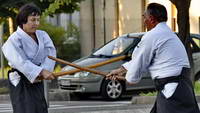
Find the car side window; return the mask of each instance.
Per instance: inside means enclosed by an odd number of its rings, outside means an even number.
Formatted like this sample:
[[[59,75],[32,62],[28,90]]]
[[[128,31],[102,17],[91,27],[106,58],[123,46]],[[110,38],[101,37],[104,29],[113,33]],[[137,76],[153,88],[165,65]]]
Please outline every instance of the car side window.
[[[200,38],[192,36],[191,38],[192,40],[191,41],[191,45],[192,51],[193,53],[200,52]]]
[[[131,60],[132,54],[134,50],[137,45],[141,40],[141,37],[143,36],[140,36],[136,38],[135,39],[129,50],[128,50],[126,54],[128,57],[124,60],[128,61]]]
[[[119,38],[115,43],[112,51],[112,55],[120,54],[122,52],[129,46],[133,43],[133,39],[131,38],[130,38],[124,37],[126,38]]]
[[[97,50],[97,51],[92,54],[96,56],[100,55],[104,55],[111,56],[120,54],[132,44],[134,40],[134,38],[129,38],[125,36],[121,36],[117,38],[108,43],[101,48]]]

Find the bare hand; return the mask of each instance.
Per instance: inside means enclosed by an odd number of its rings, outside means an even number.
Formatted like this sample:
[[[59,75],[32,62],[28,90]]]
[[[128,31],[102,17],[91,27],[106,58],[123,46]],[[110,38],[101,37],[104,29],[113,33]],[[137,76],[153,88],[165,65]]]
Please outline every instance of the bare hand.
[[[107,76],[106,74],[106,79],[115,80],[116,80],[116,76],[120,76],[118,74],[118,69],[114,70],[112,70]]]
[[[115,80],[116,80],[120,77],[123,77],[125,74],[126,73],[126,69],[122,67],[111,71],[107,76],[106,74],[106,79]]]
[[[47,70],[43,69],[40,73],[40,77],[41,76],[46,80],[51,80],[55,79],[54,74],[51,72]]]

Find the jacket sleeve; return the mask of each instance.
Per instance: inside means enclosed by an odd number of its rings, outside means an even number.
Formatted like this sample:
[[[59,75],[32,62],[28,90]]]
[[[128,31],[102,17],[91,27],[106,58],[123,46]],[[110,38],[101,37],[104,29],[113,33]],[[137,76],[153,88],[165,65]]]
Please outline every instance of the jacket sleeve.
[[[46,32],[42,32],[44,33],[44,46],[45,50],[44,48],[45,52],[45,57],[44,62],[42,62],[41,66],[42,68],[52,72],[54,69],[55,63],[56,62],[52,60],[47,57],[50,56],[56,57],[56,50],[54,45],[51,39],[47,33]]]
[[[33,83],[36,78],[39,74],[41,72],[42,68],[34,64],[29,60],[27,58],[24,52],[23,51],[21,46],[20,41],[13,37],[10,37],[4,44],[2,48],[3,53],[5,57],[8,61],[10,65],[14,68],[15,68],[24,74],[31,83]]]
[[[140,81],[143,73],[146,72],[150,64],[153,57],[154,51],[154,47],[152,41],[153,40],[149,40],[145,39],[146,40],[141,40],[141,41],[136,47],[132,54],[132,59],[128,62],[124,64],[123,63],[123,67],[127,70],[128,70],[126,76],[126,78],[127,82],[132,83],[136,83]]]

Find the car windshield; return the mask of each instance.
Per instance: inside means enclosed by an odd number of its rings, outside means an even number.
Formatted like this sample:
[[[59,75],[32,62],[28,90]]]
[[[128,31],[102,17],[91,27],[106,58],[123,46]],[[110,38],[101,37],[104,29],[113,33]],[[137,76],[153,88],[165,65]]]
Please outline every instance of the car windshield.
[[[92,54],[95,56],[111,56],[116,55],[121,53],[128,47],[133,43],[134,38],[129,38],[126,36],[123,36],[119,37],[113,40],[102,47]]]

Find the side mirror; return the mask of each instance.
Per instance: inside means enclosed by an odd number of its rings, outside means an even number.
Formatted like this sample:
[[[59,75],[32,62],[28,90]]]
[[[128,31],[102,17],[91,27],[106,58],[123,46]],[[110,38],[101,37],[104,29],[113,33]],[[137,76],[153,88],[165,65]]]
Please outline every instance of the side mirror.
[[[98,49],[94,48],[92,49],[92,53],[93,53]]]
[[[132,56],[133,50],[133,49],[129,51],[128,50],[127,56],[130,57]]]
[[[133,50],[129,50],[131,51],[128,51],[126,55],[128,56],[123,60],[127,61],[130,61],[131,59],[132,54]]]

